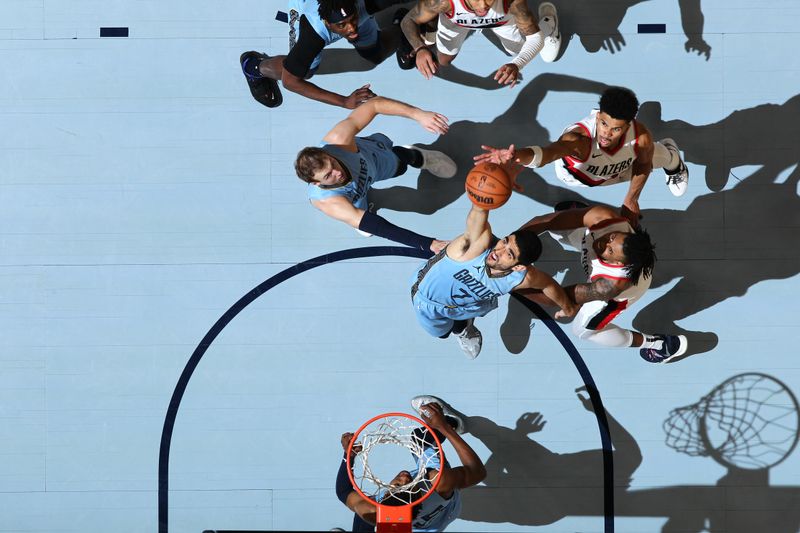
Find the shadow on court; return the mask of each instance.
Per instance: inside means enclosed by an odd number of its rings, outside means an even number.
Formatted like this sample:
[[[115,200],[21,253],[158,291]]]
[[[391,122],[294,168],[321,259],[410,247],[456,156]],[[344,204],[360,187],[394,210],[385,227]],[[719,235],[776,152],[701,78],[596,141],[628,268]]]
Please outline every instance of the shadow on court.
[[[630,483],[643,460],[639,446],[630,434],[606,411],[614,448],[616,517],[660,517],[666,520],[659,531],[690,533],[751,533],[757,531],[776,533],[795,533],[800,526],[800,486],[769,486],[769,472],[794,452],[800,434],[797,399],[781,381],[764,374],[749,373],[732,376],[694,404],[672,410],[664,423],[667,444],[677,452],[697,457],[709,457],[727,468],[727,473],[713,485],[663,487],[643,490],[630,490]],[[570,516],[603,516],[602,450],[596,449],[564,454],[555,453],[537,442],[531,435],[543,431],[546,423],[540,413],[524,413],[518,420],[515,428],[507,428],[481,417],[469,417],[469,432],[491,450],[487,464],[488,475],[484,485],[464,490],[461,518],[469,521],[537,526],[551,524]],[[579,391],[578,397],[588,411],[592,407]]]
[[[642,103],[639,119],[652,131],[654,139],[673,137],[684,152],[687,162],[705,166],[705,181],[712,191],[697,197],[686,210],[648,209],[647,190],[642,194],[643,222],[657,245],[658,261],[654,274],[653,289],[679,279],[673,288],[636,314],[634,328],[650,333],[680,333],[689,336],[689,355],[709,351],[718,344],[716,333],[690,331],[677,323],[732,297],[743,296],[750,287],[764,280],[789,278],[800,272],[800,200],[797,193],[800,157],[796,148],[800,143],[800,94],[781,104],[767,104],[740,110],[713,124],[693,125],[680,120],[662,121],[658,102]],[[458,177],[446,181],[422,171],[416,188],[398,187],[371,190],[370,201],[380,208],[432,214],[464,194],[463,178],[473,165],[472,156],[480,152],[480,145],[507,146],[512,142],[543,145],[551,141],[548,131],[536,121],[539,107],[549,91],[601,93],[606,87],[603,83],[562,75],[542,74],[527,84],[507,111],[488,123],[461,121],[452,124],[450,132],[429,146],[452,156],[460,169]],[[578,200],[591,204],[591,189],[553,186],[538,173],[527,169],[518,177],[526,192],[520,193],[547,207],[563,200]],[[510,312],[501,332],[508,351],[520,353],[528,341],[531,314],[510,298]],[[570,268],[570,260],[578,267],[577,256],[547,242],[539,265],[550,274]],[[723,191],[733,168],[744,165],[760,165],[759,169]],[[650,188],[662,186],[663,172],[657,169],[650,178]],[[690,187],[696,191],[703,183],[695,170]],[[565,283],[581,281],[574,273]],[[539,170],[541,174],[554,172],[549,166]],[[791,172],[784,181],[777,180],[783,172]],[[625,186],[620,184],[620,200]],[[770,135],[753,134],[769,131]],[[583,115],[576,109],[576,118]]]

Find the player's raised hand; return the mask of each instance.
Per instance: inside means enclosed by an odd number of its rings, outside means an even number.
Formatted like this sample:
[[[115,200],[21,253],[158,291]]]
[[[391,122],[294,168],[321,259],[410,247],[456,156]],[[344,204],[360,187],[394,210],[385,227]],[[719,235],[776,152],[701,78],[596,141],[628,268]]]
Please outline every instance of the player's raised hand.
[[[417,69],[419,70],[426,79],[431,79],[437,70],[437,65],[434,59],[431,51],[426,48],[421,48],[416,54],[415,60]]]
[[[429,111],[423,111],[416,120],[422,127],[428,131],[441,135],[445,134],[449,129],[449,121],[447,117],[441,114]]]
[[[374,92],[370,90],[370,84],[367,84],[352,92],[346,99],[344,108],[353,109],[370,99],[376,96]]]
[[[354,434],[351,432],[344,432],[341,437],[341,444],[344,452],[346,453],[349,445],[353,438],[354,438]],[[361,444],[356,443],[353,446],[351,453],[351,457],[361,452],[362,448]]]
[[[476,164],[485,162],[489,162],[500,165],[503,165],[516,159],[516,152],[513,144],[506,148],[497,148],[486,145],[481,145],[481,147],[485,152],[472,157]]]
[[[512,89],[520,79],[519,67],[515,63],[510,63],[502,66],[498,69],[494,75],[494,80],[496,81],[501,85],[509,85]]]
[[[432,429],[442,431],[446,428],[450,427],[445,420],[441,406],[436,403],[429,403],[420,407],[420,413],[422,418]]]

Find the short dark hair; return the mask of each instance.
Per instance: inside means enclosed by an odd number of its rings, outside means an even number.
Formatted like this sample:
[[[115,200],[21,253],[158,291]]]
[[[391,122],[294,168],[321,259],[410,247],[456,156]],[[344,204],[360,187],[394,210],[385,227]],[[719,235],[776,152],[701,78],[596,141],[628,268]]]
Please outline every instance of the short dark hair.
[[[542,250],[542,244],[537,234],[531,231],[523,230],[518,230],[510,234],[516,237],[516,243],[519,250],[518,263],[526,266],[530,265],[540,257]]]
[[[346,13],[350,16],[357,12],[356,4],[356,0],[318,0],[318,15],[324,20],[330,22],[332,14],[336,13],[337,15],[342,12]],[[337,18],[342,19],[341,14]]]
[[[655,251],[655,246],[651,241],[649,234],[642,227],[637,227],[633,233],[628,234],[623,243],[622,248],[625,258],[625,269],[631,280],[635,286],[641,276],[646,279],[651,277],[657,257]]]
[[[610,87],[602,93],[599,103],[600,111],[605,113],[615,119],[623,120],[630,123],[635,117],[639,108],[639,102],[634,92],[629,89],[622,87]]]
[[[421,498],[431,490],[432,482],[424,477],[407,490],[389,491],[380,501],[381,505],[390,506],[400,506],[412,504]],[[412,519],[416,518],[422,507],[416,504],[412,509]],[[428,473],[436,469],[427,469]]]
[[[299,178],[307,183],[314,183],[314,173],[323,168],[329,156],[327,152],[320,148],[316,147],[305,147],[298,154],[294,165],[296,173]]]

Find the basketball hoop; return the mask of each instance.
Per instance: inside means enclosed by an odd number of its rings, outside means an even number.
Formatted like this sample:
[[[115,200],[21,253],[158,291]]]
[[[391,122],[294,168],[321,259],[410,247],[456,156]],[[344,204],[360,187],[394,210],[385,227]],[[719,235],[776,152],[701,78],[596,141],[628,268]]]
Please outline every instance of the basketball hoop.
[[[412,508],[421,503],[434,492],[440,480],[440,473],[445,461],[441,443],[435,432],[422,420],[410,414],[393,412],[379,415],[364,423],[355,433],[347,449],[347,469],[352,485],[361,496],[375,504],[377,509],[377,532],[411,533],[412,529]],[[394,479],[402,471],[415,472],[410,481],[401,484]],[[427,468],[434,468],[439,471],[433,480],[427,480]],[[353,449],[357,444],[362,449],[353,456]]]

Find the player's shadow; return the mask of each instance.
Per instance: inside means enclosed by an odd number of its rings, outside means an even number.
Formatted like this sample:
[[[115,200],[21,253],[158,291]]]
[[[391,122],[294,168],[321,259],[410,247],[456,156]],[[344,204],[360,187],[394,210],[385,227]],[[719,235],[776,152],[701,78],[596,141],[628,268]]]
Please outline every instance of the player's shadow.
[[[717,335],[710,332],[696,332],[685,329],[677,323],[733,297],[744,296],[750,288],[761,281],[790,278],[800,273],[800,201],[797,190],[800,179],[800,166],[796,166],[785,181],[777,182],[776,169],[763,167],[733,187],[720,192],[704,194],[694,199],[686,210],[662,209],[644,209],[642,224],[650,233],[659,257],[654,272],[651,290],[679,280],[672,288],[638,312],[633,321],[633,328],[650,333],[683,333],[689,338],[689,354],[707,352],[717,345]],[[538,176],[533,176],[534,184],[528,186],[538,201],[551,206],[562,198],[591,203],[589,199],[579,196],[575,190],[550,185]],[[519,339],[524,337],[532,314],[511,299],[508,322],[513,320],[514,327],[507,326],[508,335],[514,340],[514,354],[522,350]]]
[[[622,50],[627,44],[619,28],[629,9],[647,0],[571,0],[567,2],[555,2],[559,16],[559,25],[562,35],[561,55],[577,36],[584,50],[591,53],[596,53],[602,50],[613,54]],[[683,30],[687,38],[684,48],[688,53],[698,53],[708,59],[712,49],[703,38],[704,17],[701,8],[701,0],[678,0]]]
[[[495,523],[512,523],[520,525],[547,525],[571,515],[602,515],[604,502],[603,449],[593,449],[570,453],[555,453],[535,440],[531,435],[542,431],[546,423],[541,413],[524,413],[519,418],[514,428],[503,427],[484,417],[469,417],[467,421],[469,433],[481,441],[490,451],[491,455],[486,462],[487,474],[484,484],[463,491],[461,520]],[[613,447],[615,491],[624,491],[642,460],[641,450],[632,436],[606,411]],[[578,397],[586,410],[591,412],[592,406],[587,396],[579,392]]]
[[[795,451],[799,435],[798,401],[785,384],[766,374],[748,373],[729,378],[694,405],[673,409],[664,425],[667,444],[676,451],[696,457],[712,457],[728,470],[714,485],[678,485],[636,490],[630,488],[634,473],[643,461],[643,455],[633,436],[606,411],[614,452],[614,517],[663,518],[661,533],[751,533],[756,532],[795,533],[800,525],[800,486],[770,486],[768,473]],[[572,516],[604,516],[602,465],[602,449],[560,454],[552,451],[532,438],[532,434],[543,431],[545,423],[540,413],[525,413],[518,420],[515,428],[507,428],[481,417],[468,417],[467,430],[488,448],[491,454],[486,463],[487,477],[483,485],[463,490],[461,519],[486,523],[510,523],[527,526],[544,526]],[[578,394],[585,408],[591,410],[589,400]]]
[[[548,144],[552,135],[536,120],[539,106],[550,91],[601,93],[607,86],[602,83],[570,76],[554,74],[541,74],[524,86],[508,110],[490,122],[459,121],[451,124],[448,134],[439,137],[429,148],[447,153],[457,163],[458,171],[455,177],[447,179],[438,178],[426,171],[421,171],[415,188],[399,186],[370,189],[369,200],[378,208],[432,214],[459,198],[464,192],[464,178],[474,163],[472,157],[481,151],[480,145],[506,146],[513,142],[523,142],[527,144]],[[532,196],[526,187],[525,195]],[[519,182],[525,185],[524,179]]]

